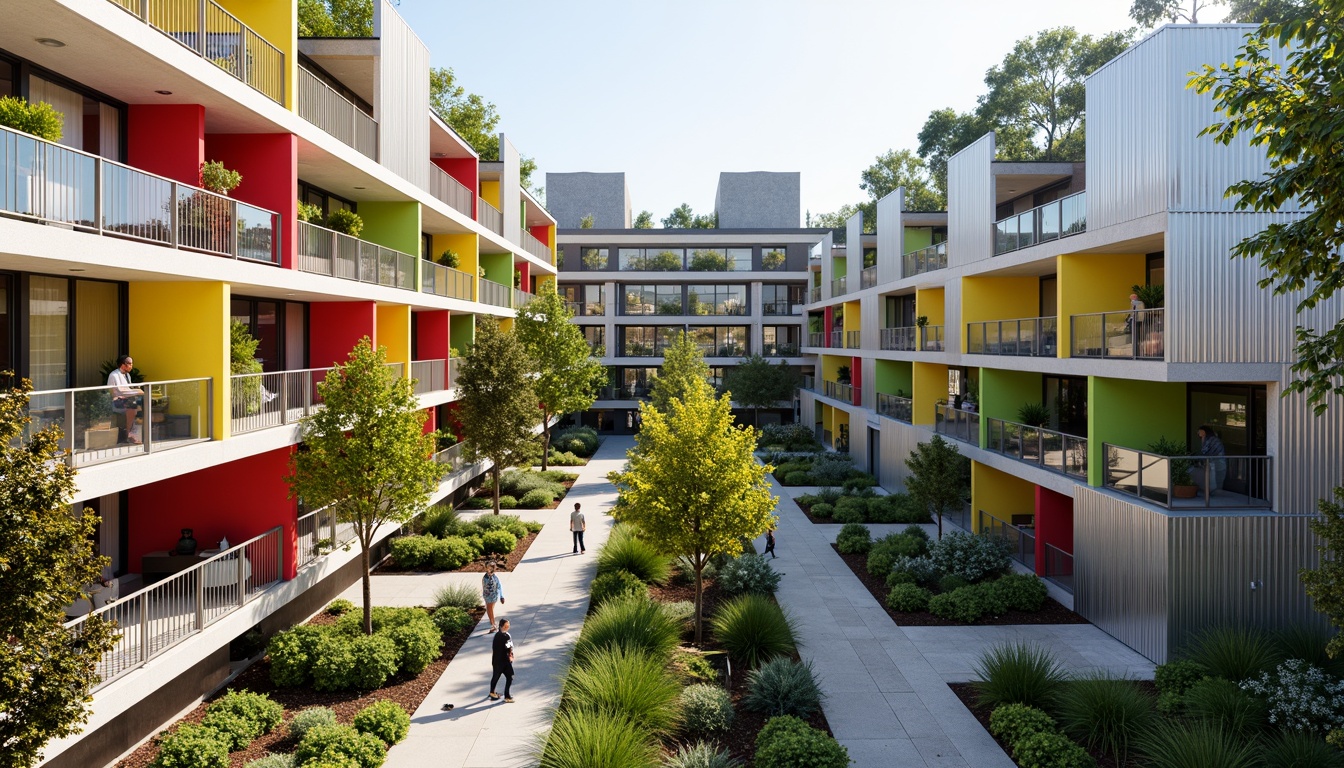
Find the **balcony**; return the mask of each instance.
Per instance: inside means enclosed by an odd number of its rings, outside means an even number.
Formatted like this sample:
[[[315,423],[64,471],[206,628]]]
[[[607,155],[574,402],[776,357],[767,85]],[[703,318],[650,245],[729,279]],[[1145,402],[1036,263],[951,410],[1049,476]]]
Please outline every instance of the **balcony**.
[[[414,380],[414,390],[416,394],[428,394],[446,390],[446,369],[448,361],[444,359],[418,360],[411,362],[411,375]]]
[[[812,332],[808,334],[808,346],[812,347],[821,348],[826,347],[826,341],[827,335],[823,332]]]
[[[879,415],[909,424],[912,420],[913,402],[911,398],[883,393],[877,393],[877,411]]]
[[[545,263],[552,263],[551,249],[536,238],[527,231],[522,231],[521,234],[522,245],[525,251]]]
[[[1038,427],[988,417],[986,424],[987,434],[986,450],[1046,469],[1064,474],[1084,482],[1087,478],[1087,438]]]
[[[959,409],[949,405],[936,405],[935,410],[935,433],[977,446],[979,445],[979,429],[980,415],[976,412]]]
[[[853,330],[851,331],[845,331],[845,348],[850,349],[861,349],[861,331],[857,330]]]
[[[306,222],[297,222],[299,269],[306,272],[415,291],[414,273],[416,257]]]
[[[907,278],[933,271],[947,268],[947,242],[942,242],[904,254],[902,260],[902,276]]]
[[[801,389],[820,394],[820,392],[817,388],[815,382],[815,377],[804,375],[802,378],[802,384]]]
[[[763,302],[762,308],[763,315],[770,316],[783,316],[797,314],[801,312],[802,305],[785,300],[781,301]]]
[[[470,301],[474,301],[473,288],[476,278],[465,272],[427,261],[422,261],[421,291],[433,295]]]
[[[860,284],[861,290],[875,287],[877,284],[877,269],[876,265],[862,269],[860,277]]]
[[[231,432],[236,435],[296,423],[322,404],[316,388],[333,368],[322,368],[249,374],[235,374],[231,376]]]
[[[458,382],[461,366],[463,362],[463,358],[449,358],[447,385],[450,390],[454,390],[458,387]]]
[[[142,394],[137,416],[141,421],[139,443],[119,443],[120,433],[126,425],[126,409],[113,399],[113,386],[38,391],[30,393],[28,409],[30,433],[54,424],[62,430],[60,447],[68,451],[65,462],[76,468],[155,453],[211,440],[214,436],[210,416],[213,381],[210,377],[133,384]]]
[[[478,217],[478,221],[483,226],[499,235],[503,235],[502,220],[502,215],[500,211],[488,202],[482,199],[477,199]]]
[[[831,296],[836,297],[844,295],[847,293],[847,275],[831,280]]]
[[[532,293],[515,288],[512,291],[513,306],[515,309],[522,308],[536,299],[536,295]]]
[[[1044,545],[1045,551],[1044,574],[1046,580],[1051,581],[1069,594],[1074,594],[1073,578],[1074,568],[1074,556],[1051,544],[1047,543]]]
[[[270,264],[279,264],[280,218],[277,213],[191,186],[5,128],[0,128],[0,212],[102,235],[142,241],[171,248]]]
[[[798,357],[801,351],[796,343],[778,342],[776,343],[764,343],[762,350],[762,355],[766,357]]]
[[[1041,243],[1056,240],[1086,231],[1086,192],[1083,191],[998,221],[994,225],[995,232],[994,255],[1000,255]]]
[[[1035,572],[1035,554],[1036,538],[1033,526],[1030,523],[1015,525],[983,510],[978,510],[980,525],[979,529],[984,535],[1001,538],[1008,542],[1010,557],[1031,571]],[[1034,521],[1034,515],[1012,515],[1013,520],[1022,517]]]
[[[378,161],[378,122],[307,69],[299,66],[297,84],[298,113],[301,117],[372,160]]]
[[[880,329],[880,349],[890,351],[917,351],[917,327],[897,327]]]
[[[1077,315],[1071,316],[1071,353],[1073,357],[1164,360],[1165,324],[1164,308],[1151,309]]]
[[[828,397],[836,399],[849,404],[856,404],[861,394],[861,389],[850,385],[851,384],[831,381],[824,381],[824,394]]]
[[[472,217],[472,195],[470,189],[463,185],[442,169],[431,162],[429,172],[430,186],[429,191],[437,199],[470,218]]]
[[[967,323],[967,353],[1015,356],[1055,357],[1057,353],[1057,320],[1054,316],[1037,318]]]
[[[809,291],[809,303],[818,303],[821,299],[821,286],[812,286]]]
[[[505,308],[510,307],[512,288],[480,277],[479,281],[478,302]]]
[[[246,84],[280,104],[284,104],[285,76],[284,54],[212,0],[110,0],[117,5]]]
[[[940,352],[944,350],[944,326],[940,325],[927,325],[919,328],[920,348],[923,351],[938,351]]]
[[[1106,488],[1175,510],[1219,508],[1267,509],[1272,507],[1272,466],[1270,456],[1168,457],[1140,450],[1103,443],[1105,460],[1104,483]]]
[[[462,443],[457,443],[448,448],[435,453],[434,458],[436,462],[446,467],[446,475],[461,470],[467,463],[463,456],[464,446]]]
[[[327,553],[337,548],[342,548],[356,540],[357,530],[352,523],[339,523],[333,510],[327,507],[301,516],[296,521],[297,555],[296,560],[297,568],[301,569],[314,562]]]
[[[844,348],[844,330],[832,330],[829,335],[827,346],[831,348],[841,349]]]

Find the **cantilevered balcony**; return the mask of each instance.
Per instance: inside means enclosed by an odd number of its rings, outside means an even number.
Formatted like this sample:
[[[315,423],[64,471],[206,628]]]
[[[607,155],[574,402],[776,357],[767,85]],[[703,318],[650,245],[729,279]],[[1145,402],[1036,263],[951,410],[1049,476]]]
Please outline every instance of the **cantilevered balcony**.
[[[842,383],[834,381],[824,381],[824,394],[829,397],[851,404],[856,404],[862,390],[847,383]]]
[[[1086,192],[1084,191],[1043,205],[998,221],[994,225],[995,232],[994,255],[999,255],[1041,243],[1056,240],[1086,231]]]
[[[830,332],[827,345],[830,348],[834,348],[839,349],[844,348],[844,331],[840,329],[837,329]]]
[[[809,291],[809,303],[816,303],[821,301],[821,286],[812,286]]]
[[[427,261],[422,261],[421,292],[468,301],[474,301],[473,288],[477,278],[471,274]]]
[[[849,331],[845,331],[845,348],[850,349],[861,349],[861,331],[857,330],[851,330]]]
[[[986,449],[1014,459],[1086,481],[1087,473],[1087,438],[1052,430],[994,418],[986,418],[987,440]]]
[[[488,280],[484,278],[479,278],[478,302],[500,307],[510,307],[512,289],[508,286]]]
[[[37,391],[29,394],[29,432],[55,425],[62,429],[61,447],[67,450],[66,460],[71,466],[80,467],[141,456],[210,440],[214,437],[210,415],[213,381],[210,377],[138,383],[131,386],[140,393],[137,406],[129,398],[113,399],[115,387],[106,386]],[[135,407],[140,424],[135,427],[138,436],[126,434],[127,406]]]
[[[1190,456],[1168,457],[1146,451],[1103,443],[1103,454],[1105,458],[1104,484],[1107,488],[1173,509],[1224,508],[1272,508],[1272,464],[1270,456]]]
[[[983,510],[978,510],[979,522],[979,530],[983,535],[1000,538],[1007,542],[1010,556],[1019,563],[1031,571],[1035,571],[1035,557],[1036,539],[1034,527],[1028,523],[1035,517],[1012,515],[1013,518],[1026,517],[1022,525],[1016,525]]]
[[[417,360],[411,362],[411,375],[414,381],[414,390],[416,394],[426,394],[446,390],[448,360],[443,359]]]
[[[808,346],[819,348],[823,348],[827,346],[827,335],[823,332],[810,332],[808,335]]]
[[[480,224],[499,235],[503,235],[502,215],[500,211],[491,204],[482,199],[478,199],[478,220]]]
[[[375,161],[378,159],[378,122],[306,68],[298,67],[297,96],[299,115],[322,130]]]
[[[876,400],[878,414],[888,418],[906,423],[912,423],[913,403],[911,398],[883,393],[877,393]]]
[[[536,299],[536,294],[516,288],[512,290],[513,308],[517,309],[525,306]]]
[[[85,153],[0,126],[0,213],[108,236],[137,240],[171,248],[271,264],[279,264],[280,218],[277,213]]]
[[[975,445],[979,446],[979,429],[980,415],[976,412],[956,408],[950,405],[936,405],[935,410],[935,430],[938,434]]]
[[[862,269],[860,276],[860,284],[861,290],[877,286],[877,269],[876,265]]]
[[[429,166],[430,192],[436,198],[468,217],[472,217],[472,197],[470,189],[455,179],[441,168],[431,162]]]
[[[1162,308],[1076,315],[1071,316],[1071,352],[1073,357],[1163,360],[1165,344],[1165,314]]]
[[[831,281],[831,296],[835,297],[843,295],[847,293],[847,276],[842,276]]]
[[[525,251],[542,261],[546,263],[551,263],[551,252],[549,248],[528,232],[524,231],[521,234],[522,245]]]
[[[904,254],[902,260],[902,276],[906,278],[925,273],[946,268],[947,264],[947,242],[942,242]]]
[[[917,347],[918,330],[915,326],[884,328],[880,329],[880,349],[890,351],[915,351]]]
[[[1057,353],[1057,320],[1054,316],[1023,319],[967,323],[967,354],[1055,357]]]
[[[299,270],[308,272],[415,291],[414,272],[416,257],[306,222],[297,222]]]
[[[296,423],[323,406],[318,388],[333,367],[246,374],[233,374],[230,378],[231,432],[236,435]],[[398,361],[385,364],[398,379],[404,375],[404,365]]]

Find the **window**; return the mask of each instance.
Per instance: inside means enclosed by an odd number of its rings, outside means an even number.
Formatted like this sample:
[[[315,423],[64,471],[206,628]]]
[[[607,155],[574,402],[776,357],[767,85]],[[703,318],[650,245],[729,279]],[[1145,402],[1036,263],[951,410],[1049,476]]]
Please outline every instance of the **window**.
[[[357,211],[357,206],[355,202],[330,193],[325,190],[299,179],[299,199],[305,203],[318,207],[321,211],[324,218],[335,210]],[[312,222],[319,225],[323,222]]]
[[[749,354],[748,327],[744,326],[692,326],[687,330],[688,334],[706,357],[741,357]]]
[[[12,310],[10,304],[13,294],[12,276],[0,274],[0,371],[12,371],[16,368],[13,356],[13,327],[11,321]],[[0,61],[0,74],[3,74],[4,61]],[[9,381],[4,381],[0,384],[9,385]],[[0,82],[0,88],[4,83]]]
[[[864,248],[862,256],[863,261],[862,264],[864,269],[876,266],[877,260],[877,248]]]
[[[600,284],[592,284],[588,285],[562,285],[560,291],[570,310],[576,316],[605,315],[605,305],[603,295],[604,287]]]
[[[604,330],[604,326],[582,326],[585,339],[596,355],[605,352]]]
[[[654,367],[620,368],[621,380],[621,390],[619,394],[620,399],[639,399],[649,397],[650,391],[653,381],[657,379],[658,368]]]
[[[678,271],[682,270],[685,257],[685,250],[675,248],[651,248],[647,249],[627,248],[618,249],[619,269],[623,271]]]
[[[793,315],[794,307],[805,303],[805,286],[801,284],[763,284],[762,289],[762,309],[764,315]]]
[[[686,315],[747,315],[747,294],[745,285],[719,285],[690,285],[687,289],[688,293]]]
[[[798,356],[800,347],[800,330],[798,326],[764,326],[762,330],[763,338],[763,355],[769,357]]]
[[[623,285],[624,299],[623,314],[628,315],[683,315],[682,288],[678,285]]]
[[[608,268],[609,249],[605,248],[596,248],[586,247],[581,249],[581,261],[583,269],[589,271],[602,271]]]
[[[69,338],[69,279],[33,275],[29,277],[28,314],[29,377],[32,381],[34,391],[61,389],[68,386]]]
[[[681,327],[629,326],[623,326],[617,329],[621,342],[618,356],[627,357],[639,357],[662,356],[667,346],[674,342],[682,330]]]
[[[713,366],[709,368],[709,372],[706,378],[707,382],[718,392],[722,392],[725,385],[725,368],[721,366]]]
[[[261,363],[265,372],[301,369],[306,355],[306,306],[300,303],[236,296],[231,299],[231,318],[248,326],[249,332],[259,342],[254,358]]]
[[[121,144],[122,108],[105,99],[94,96],[72,83],[31,75],[29,79],[29,101],[34,102],[42,101],[51,105],[63,118],[64,129],[60,145],[94,154],[118,162],[122,160]],[[4,86],[0,83],[0,96]]]
[[[727,248],[725,254],[732,271],[750,271],[752,268],[752,248]]]
[[[691,250],[687,268],[691,271],[750,271],[752,267],[752,248],[700,248]]]
[[[787,269],[787,253],[785,247],[782,246],[778,247],[762,247],[761,268],[766,271],[781,271]]]

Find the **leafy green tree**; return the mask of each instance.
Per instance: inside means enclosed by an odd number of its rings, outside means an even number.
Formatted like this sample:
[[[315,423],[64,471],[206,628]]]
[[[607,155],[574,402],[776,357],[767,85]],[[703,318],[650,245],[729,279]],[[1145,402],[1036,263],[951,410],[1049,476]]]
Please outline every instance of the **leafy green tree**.
[[[538,368],[531,385],[540,404],[542,429],[542,468],[547,470],[552,420],[564,414],[587,410],[595,400],[597,390],[606,384],[607,376],[605,367],[593,356],[593,352],[579,327],[571,322],[573,315],[551,282],[543,285],[537,298],[519,310],[516,325],[516,335]]]
[[[1299,315],[1338,295],[1344,285],[1344,262],[1338,257],[1344,242],[1344,194],[1344,109],[1338,95],[1344,92],[1344,71],[1339,64],[1338,51],[1344,50],[1344,4],[1334,0],[1314,0],[1302,15],[1284,23],[1266,23],[1250,35],[1234,63],[1206,67],[1190,83],[1199,93],[1212,93],[1216,110],[1225,118],[1201,131],[1223,145],[1244,141],[1265,151],[1271,169],[1261,176],[1233,184],[1225,193],[1236,200],[1236,209],[1266,212],[1305,210],[1310,212],[1271,223],[1262,231],[1241,241],[1231,250],[1234,257],[1256,259],[1268,274],[1258,284],[1278,295],[1294,295]],[[1296,329],[1294,375],[1287,392],[1306,393],[1318,416],[1327,409],[1331,394],[1344,395],[1344,319],[1323,331],[1300,324]],[[1287,63],[1278,63],[1280,46],[1287,46]]]
[[[1164,21],[1172,23],[1183,22],[1197,24],[1199,12],[1213,6],[1226,4],[1226,0],[1134,0],[1129,13],[1130,17],[1142,27],[1151,27]]]
[[[377,531],[385,524],[403,524],[427,506],[431,487],[442,477],[442,467],[432,459],[439,433],[422,431],[427,414],[421,410],[410,379],[397,376],[387,365],[385,347],[374,348],[366,336],[351,350],[347,362],[332,369],[318,386],[318,393],[325,406],[300,421],[304,449],[294,452],[288,481],[291,495],[301,498],[311,508],[329,507],[339,522],[351,524],[360,543],[365,634],[372,634],[371,613],[370,554]]]
[[[665,413],[670,409],[672,399],[685,400],[694,393],[712,393],[712,387],[708,384],[709,369],[699,348],[686,332],[681,331],[663,351],[664,361],[651,387],[650,400],[654,408]]]
[[[636,217],[633,223],[633,228],[638,229],[651,229],[653,226],[653,216],[651,212],[647,210],[642,210]]]
[[[725,376],[725,387],[735,402],[742,406],[753,408],[754,425],[759,426],[759,409],[763,407],[774,407],[779,401],[792,400],[800,383],[800,375],[784,361],[772,365],[764,356],[757,354],[744,359],[737,365],[729,369]]]
[[[373,3],[369,0],[298,0],[299,37],[341,37],[368,38],[373,36]]]
[[[482,161],[498,161],[500,157],[499,133],[498,128],[501,119],[494,104],[473,93],[468,93],[458,81],[452,68],[440,68],[430,69],[430,103],[433,110],[478,153]],[[532,191],[535,196],[541,197],[541,190],[532,190],[531,179],[537,168],[535,158],[521,157],[519,173],[521,186]]]
[[[833,243],[838,245],[846,243],[846,223],[859,209],[858,205],[846,204],[834,212],[809,214],[809,228],[833,229]]]
[[[905,481],[906,492],[937,521],[939,540],[942,534],[944,513],[963,505],[970,489],[970,461],[960,454],[956,446],[935,435],[930,442],[920,443],[904,462],[912,474]]]
[[[662,226],[665,228],[681,228],[686,229],[693,228],[694,222],[694,214],[689,204],[683,203],[671,212],[668,217],[662,219]]]
[[[501,330],[495,317],[479,316],[477,322],[475,342],[464,358],[458,380],[459,402],[458,416],[464,432],[465,453],[471,461],[490,460],[493,465],[490,471],[494,481],[493,512],[499,514],[499,477],[502,470],[531,461],[535,456],[535,444],[531,436],[541,414],[532,378],[537,366],[516,334]]]
[[[1308,0],[1231,0],[1226,22],[1250,23],[1275,22],[1284,22],[1305,15],[1310,4]]]
[[[862,172],[860,188],[868,192],[871,214],[865,209],[865,223],[870,219],[876,221],[875,202],[899,188],[905,186],[905,209],[919,211],[940,211],[946,209],[946,197],[938,193],[929,174],[925,161],[909,150],[889,150],[876,158],[874,163]]]
[[[772,522],[776,498],[771,495],[765,475],[771,468],[757,463],[753,455],[758,435],[757,429],[735,427],[728,398],[716,397],[707,385],[688,391],[686,399],[673,400],[666,412],[641,403],[642,426],[625,469],[609,476],[620,492],[612,513],[617,521],[633,523],[666,553],[689,557],[695,572],[695,643],[701,643],[703,635],[703,573],[705,565],[716,555],[734,556],[742,552],[742,540],[762,535]]]
[[[4,576],[0,595],[0,705],[0,753],[6,766],[36,766],[40,750],[50,739],[73,735],[88,718],[89,688],[97,679],[97,663],[119,638],[113,623],[100,617],[89,616],[77,635],[65,629],[65,608],[80,599],[90,598],[86,586],[102,580],[102,571],[110,562],[94,548],[100,518],[87,508],[76,516],[68,506],[75,492],[74,470],[64,462],[60,429],[52,424],[27,436],[31,382],[25,378],[0,398],[0,543],[0,572]]]
[[[594,227],[594,215],[590,213],[584,216],[580,219],[579,228],[582,229],[590,229]]]
[[[697,214],[692,221],[692,228],[699,229],[713,229],[717,228],[717,212],[707,214]]]
[[[1327,616],[1334,627],[1344,630],[1344,487],[1338,487],[1334,489],[1335,502],[1323,498],[1317,503],[1322,518],[1311,521],[1310,527],[1319,540],[1317,549],[1321,556],[1321,565],[1315,569],[1302,569],[1299,574],[1308,595],[1312,599],[1317,611]],[[1344,633],[1337,632],[1327,645],[1327,651],[1332,658],[1336,658],[1344,648]]]

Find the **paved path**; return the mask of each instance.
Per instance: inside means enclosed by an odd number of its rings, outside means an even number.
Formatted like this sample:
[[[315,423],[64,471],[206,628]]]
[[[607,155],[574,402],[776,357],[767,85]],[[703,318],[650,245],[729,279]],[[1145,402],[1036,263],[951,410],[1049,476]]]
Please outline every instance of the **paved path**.
[[[414,715],[408,739],[389,750],[386,768],[503,768],[530,764],[532,748],[549,727],[559,696],[558,679],[588,609],[588,588],[595,571],[595,552],[605,540],[612,521],[605,513],[615,501],[615,490],[604,477],[624,464],[626,450],[634,444],[632,438],[608,438],[586,467],[561,469],[579,472],[579,479],[557,510],[519,511],[520,516],[546,524],[514,572],[501,574],[506,604],[498,606],[497,617],[509,618],[516,651],[514,694],[517,703],[489,702],[488,697],[491,642],[487,621],[482,620]],[[460,582],[479,588],[480,574],[445,573],[429,575],[380,575],[372,580],[375,605],[432,605],[435,591],[445,584]],[[582,502],[587,522],[587,555],[572,555],[568,516],[574,501]],[[342,596],[359,602],[359,582]],[[441,711],[443,703],[456,704],[452,712]]]

